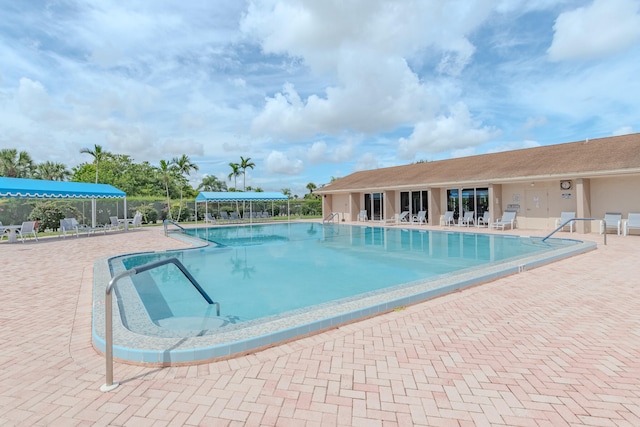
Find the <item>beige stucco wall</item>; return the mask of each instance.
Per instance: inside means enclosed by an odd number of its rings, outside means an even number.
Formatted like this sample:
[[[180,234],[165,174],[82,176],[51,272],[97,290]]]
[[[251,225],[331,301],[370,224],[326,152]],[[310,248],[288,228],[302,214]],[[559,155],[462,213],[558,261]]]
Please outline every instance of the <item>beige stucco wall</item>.
[[[559,180],[537,181],[489,185],[489,193],[492,215],[492,222],[501,217],[503,212],[510,208],[519,208],[517,219],[519,228],[553,230],[561,212],[576,212],[577,217],[603,218],[606,212],[621,212],[625,220],[630,212],[640,213],[640,174],[627,176],[584,179],[572,179],[572,188],[567,190],[561,189]],[[323,200],[323,215],[338,211],[346,220],[355,221],[364,201],[364,193],[327,195]],[[429,224],[438,225],[447,205],[447,188],[433,188],[429,188]],[[391,218],[400,212],[400,190],[386,190],[384,208],[386,218]],[[578,222],[576,226],[579,232],[597,231],[600,226],[596,223],[583,223]]]
[[[600,218],[604,218],[605,212],[619,212],[623,214],[623,219],[627,219],[628,213],[640,213],[640,177],[614,177],[612,178],[603,178],[591,179],[591,213],[593,217]]]

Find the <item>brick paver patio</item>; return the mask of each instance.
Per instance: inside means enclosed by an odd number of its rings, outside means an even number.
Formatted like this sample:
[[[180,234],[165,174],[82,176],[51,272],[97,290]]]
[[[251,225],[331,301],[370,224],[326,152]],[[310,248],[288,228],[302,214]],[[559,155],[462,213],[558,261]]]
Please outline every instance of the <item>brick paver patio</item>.
[[[0,426],[26,425],[69,426],[83,425],[137,426],[410,426],[469,425],[520,426],[640,426],[640,236],[608,236],[608,246],[602,246],[602,235],[588,235],[600,245],[595,251],[246,356],[196,366],[153,368],[114,363],[114,376],[121,386],[106,394],[99,390],[105,379],[105,359],[91,347],[91,293],[94,260],[101,257],[135,251],[181,247],[185,244],[163,235],[160,227],[91,237],[46,238],[37,243],[0,244]]]

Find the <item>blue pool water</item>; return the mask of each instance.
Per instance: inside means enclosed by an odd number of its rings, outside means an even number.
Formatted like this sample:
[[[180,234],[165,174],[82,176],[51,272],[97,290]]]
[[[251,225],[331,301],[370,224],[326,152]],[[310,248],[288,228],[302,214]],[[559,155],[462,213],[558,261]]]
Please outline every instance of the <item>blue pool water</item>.
[[[167,265],[133,277],[132,282],[149,319],[158,329],[150,328],[145,323],[140,331],[136,319],[140,314],[127,313],[126,301],[121,304],[121,315],[127,328],[135,332],[163,336],[202,336],[264,319],[276,319],[289,313],[308,310],[314,307],[350,300],[484,266],[490,266],[577,244],[572,240],[550,239],[543,243],[539,239],[503,235],[410,229],[311,223],[289,223],[245,226],[187,229],[186,233],[212,243],[206,247],[174,252],[132,255],[117,259],[128,269],[167,257],[177,257],[213,300],[221,305],[220,317],[174,265]]]

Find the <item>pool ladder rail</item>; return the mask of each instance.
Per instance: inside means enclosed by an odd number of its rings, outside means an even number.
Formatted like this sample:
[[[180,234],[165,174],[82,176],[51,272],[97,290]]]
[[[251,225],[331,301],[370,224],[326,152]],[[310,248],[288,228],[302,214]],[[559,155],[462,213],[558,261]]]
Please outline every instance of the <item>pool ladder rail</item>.
[[[339,221],[339,213],[335,212],[328,215],[328,216],[323,219],[322,223],[324,224],[326,223]]]
[[[165,236],[168,236],[168,225],[171,224],[175,225],[177,227],[184,232],[185,230],[178,222],[170,219],[165,219],[163,222],[164,228],[164,232]]]
[[[113,277],[108,284],[105,290],[105,348],[106,370],[106,383],[99,389],[104,392],[113,390],[120,384],[113,381],[113,334],[112,291],[117,281],[125,277],[134,275],[140,273],[168,264],[174,264],[185,276],[209,304],[216,304],[216,315],[220,317],[220,304],[213,301],[181,262],[177,258],[173,257],[138,266],[122,272]]]
[[[554,230],[542,239],[542,242],[549,238],[554,234],[569,224],[576,221],[594,221],[599,219],[593,218],[571,218],[560,225]],[[603,218],[601,221],[603,226],[604,232],[604,245],[608,244],[607,243],[607,231],[606,222]]]

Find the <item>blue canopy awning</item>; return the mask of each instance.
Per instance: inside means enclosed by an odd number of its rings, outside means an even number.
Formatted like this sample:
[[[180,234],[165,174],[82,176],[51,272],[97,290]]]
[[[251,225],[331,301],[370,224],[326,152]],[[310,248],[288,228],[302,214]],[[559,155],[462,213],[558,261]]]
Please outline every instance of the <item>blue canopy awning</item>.
[[[288,197],[282,193],[276,192],[200,192],[196,198],[196,202],[216,201],[219,202],[244,201],[287,201]]]
[[[0,177],[0,197],[31,198],[126,198],[126,193],[108,184],[98,184],[78,182],[55,181],[31,179]]]

